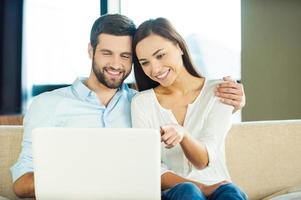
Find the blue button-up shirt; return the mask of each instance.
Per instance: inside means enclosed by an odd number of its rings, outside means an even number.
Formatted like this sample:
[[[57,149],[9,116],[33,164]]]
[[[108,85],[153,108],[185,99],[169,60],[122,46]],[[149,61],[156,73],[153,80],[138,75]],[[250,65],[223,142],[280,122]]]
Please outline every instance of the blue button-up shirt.
[[[107,106],[104,106],[99,100],[95,92],[92,91],[82,82],[86,80],[82,78],[76,80],[71,86],[44,93],[36,97],[33,101],[24,119],[24,132],[22,146],[22,151],[16,164],[11,167],[12,177],[14,181],[24,174],[33,171],[32,144],[31,132],[34,128],[41,127],[115,127],[113,128],[131,127],[130,105],[132,98],[136,93],[136,91],[128,88],[128,87],[125,83],[120,87]]]

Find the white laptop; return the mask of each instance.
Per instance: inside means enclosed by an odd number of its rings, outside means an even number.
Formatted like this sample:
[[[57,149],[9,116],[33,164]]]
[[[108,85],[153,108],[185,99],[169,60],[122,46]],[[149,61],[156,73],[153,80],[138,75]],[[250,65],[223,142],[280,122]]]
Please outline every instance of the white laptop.
[[[38,128],[33,130],[32,138],[33,142],[34,173],[35,183],[35,192],[38,200],[98,200],[123,199],[134,200],[136,199],[151,200],[161,199],[160,188],[160,134],[158,130],[150,129],[131,129],[87,128]]]

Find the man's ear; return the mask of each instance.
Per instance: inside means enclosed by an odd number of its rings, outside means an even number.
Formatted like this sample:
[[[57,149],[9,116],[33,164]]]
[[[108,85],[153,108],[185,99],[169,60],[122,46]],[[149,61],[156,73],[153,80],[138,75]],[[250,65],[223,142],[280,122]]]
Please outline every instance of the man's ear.
[[[88,50],[89,58],[92,59],[93,59],[93,48],[90,42],[88,45]]]

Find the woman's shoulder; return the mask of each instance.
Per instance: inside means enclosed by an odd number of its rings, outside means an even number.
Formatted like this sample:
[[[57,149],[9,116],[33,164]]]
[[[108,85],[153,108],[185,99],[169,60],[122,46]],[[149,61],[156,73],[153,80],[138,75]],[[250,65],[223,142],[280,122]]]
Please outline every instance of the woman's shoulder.
[[[225,81],[221,79],[209,79],[211,80],[207,80],[206,87],[206,93],[209,97],[210,100],[212,104],[212,106],[216,106],[220,108],[218,109],[225,110],[230,110],[230,114],[231,112],[232,114],[233,106],[228,105],[221,102],[217,96],[215,94],[215,90],[219,83],[220,84],[225,82]]]
[[[136,93],[132,100],[132,102],[146,102],[151,100],[154,94],[154,93],[153,89],[150,89]]]
[[[226,82],[224,80],[220,79],[209,79],[205,81],[207,82],[206,83],[207,87],[214,87],[221,83]]]
[[[224,82],[222,79],[207,79],[206,78],[205,83],[203,90],[206,92],[214,92],[214,91],[218,84],[220,84]]]

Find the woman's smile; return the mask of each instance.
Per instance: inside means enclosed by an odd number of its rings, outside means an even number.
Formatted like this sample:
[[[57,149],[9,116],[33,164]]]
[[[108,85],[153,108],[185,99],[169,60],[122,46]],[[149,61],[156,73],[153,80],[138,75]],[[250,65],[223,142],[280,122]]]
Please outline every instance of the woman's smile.
[[[165,72],[161,73],[160,74],[155,76],[155,78],[159,80],[160,81],[162,81],[166,79],[169,74],[170,70],[171,69],[166,70]]]

